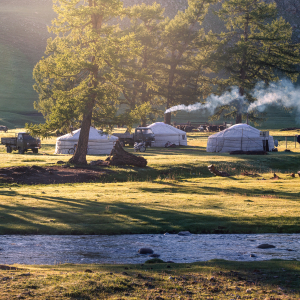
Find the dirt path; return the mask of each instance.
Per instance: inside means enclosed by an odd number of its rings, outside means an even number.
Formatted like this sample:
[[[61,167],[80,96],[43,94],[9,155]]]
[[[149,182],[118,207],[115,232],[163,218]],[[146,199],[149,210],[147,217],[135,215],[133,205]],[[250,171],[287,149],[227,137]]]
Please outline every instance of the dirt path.
[[[32,166],[28,167],[24,166],[20,166],[18,167],[14,167],[4,168],[0,169],[0,180],[8,182],[12,182],[31,185],[40,184],[50,184],[71,183],[88,182],[96,180],[101,176],[105,176],[107,172],[100,169],[99,170],[95,169],[77,168],[61,166],[49,167]]]

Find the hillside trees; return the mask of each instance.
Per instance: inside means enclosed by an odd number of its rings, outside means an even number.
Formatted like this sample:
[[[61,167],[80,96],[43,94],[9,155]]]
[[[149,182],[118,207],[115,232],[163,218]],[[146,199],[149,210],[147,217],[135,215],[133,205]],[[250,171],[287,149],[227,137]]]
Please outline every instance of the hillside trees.
[[[157,87],[159,78],[160,66],[159,60],[163,54],[163,50],[161,36],[165,25],[168,20],[164,21],[163,10],[159,4],[154,3],[152,6],[146,6],[145,4],[132,6],[130,10],[131,25],[126,31],[135,35],[135,39],[142,45],[142,50],[138,56],[129,61],[125,61],[127,75],[124,79],[122,91],[123,97],[121,104],[126,105],[127,109],[123,115],[123,124],[130,125],[134,122],[140,122],[142,126],[146,126],[147,121],[153,121],[160,112],[159,107],[161,103],[157,96]]]
[[[200,97],[208,95],[211,88],[211,81],[207,76],[209,69],[206,60],[207,56],[213,48],[214,44],[205,33],[203,28],[200,27],[211,3],[212,4],[218,2],[218,0],[188,0],[188,7],[184,12],[180,11],[177,14],[166,26],[162,36],[165,51],[164,58],[162,62],[162,78],[159,93],[165,100],[165,109],[178,104],[191,104],[199,101]],[[171,119],[171,113],[164,114],[164,122],[170,125]]]
[[[218,14],[225,24],[228,31],[219,35],[220,41],[219,47],[212,57],[212,63],[215,67],[215,72],[224,74],[226,78],[220,86],[222,92],[230,86],[237,86],[239,89],[239,95],[246,98],[250,102],[256,100],[249,94],[257,83],[261,81],[266,84],[278,80],[279,76],[286,76],[295,81],[298,75],[297,66],[299,62],[299,45],[292,45],[292,27],[282,18],[277,18],[277,11],[275,3],[267,4],[261,0],[226,0]],[[219,116],[226,111],[228,117],[236,117],[236,123],[241,123],[243,112],[241,106],[237,105],[219,107],[215,115]]]
[[[47,56],[42,58],[34,68],[34,77],[36,81],[35,89],[39,94],[39,102],[35,105],[45,116],[46,122],[37,126],[29,126],[30,130],[35,134],[46,136],[49,132],[63,128],[69,129],[71,124],[82,127],[76,151],[70,162],[78,164],[85,164],[90,127],[93,121],[94,125],[113,126],[116,113],[120,88],[119,84],[123,79],[124,71],[120,65],[120,61],[135,57],[140,51],[139,47],[132,35],[125,35],[120,31],[118,26],[111,25],[111,19],[125,15],[121,0],[85,0],[81,1],[75,0],[55,0],[54,9],[58,14],[50,30],[57,35],[54,39],[49,39],[46,52]]]

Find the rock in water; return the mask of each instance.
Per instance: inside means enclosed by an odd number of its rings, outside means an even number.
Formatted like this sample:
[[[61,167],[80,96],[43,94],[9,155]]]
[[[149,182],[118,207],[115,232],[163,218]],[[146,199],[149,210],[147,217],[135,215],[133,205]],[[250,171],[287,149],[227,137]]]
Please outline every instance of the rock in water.
[[[188,231],[182,231],[178,233],[178,235],[183,236],[189,236],[192,234]]]
[[[139,254],[152,254],[155,252],[150,248],[140,248],[138,251]]]
[[[257,246],[257,248],[264,249],[277,248],[273,245],[267,244],[260,244],[262,245]]]

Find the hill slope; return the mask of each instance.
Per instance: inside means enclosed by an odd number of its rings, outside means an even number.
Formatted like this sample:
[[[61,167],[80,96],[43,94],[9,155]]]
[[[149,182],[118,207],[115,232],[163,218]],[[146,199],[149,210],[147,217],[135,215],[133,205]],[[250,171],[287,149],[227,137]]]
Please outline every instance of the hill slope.
[[[0,11],[0,118],[0,124],[6,125],[10,128],[23,127],[26,122],[32,123],[43,122],[43,117],[36,112],[33,107],[33,102],[37,100],[38,96],[32,87],[34,83],[32,76],[32,71],[34,66],[44,54],[47,39],[50,35],[47,29],[55,15],[52,9],[52,0],[2,0]],[[300,39],[300,20],[296,17],[300,11],[300,0],[277,0],[278,6],[283,16],[293,25],[295,33],[295,40]],[[159,3],[165,8],[165,14],[172,18],[178,10],[184,10],[187,5],[187,0],[155,0]],[[204,27],[208,30],[220,31],[222,24],[211,12],[207,17],[205,21]],[[124,0],[124,5],[126,6],[144,3],[151,4],[154,0]],[[290,120],[293,126],[294,118],[291,118],[289,113],[276,111],[276,114],[285,119],[288,124]],[[195,114],[178,113],[177,118],[197,119],[199,115]]]

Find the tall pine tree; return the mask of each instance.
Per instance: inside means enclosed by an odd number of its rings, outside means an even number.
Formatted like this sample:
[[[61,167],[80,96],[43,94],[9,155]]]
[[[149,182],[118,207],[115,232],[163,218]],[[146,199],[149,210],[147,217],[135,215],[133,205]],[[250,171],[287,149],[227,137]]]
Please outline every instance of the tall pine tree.
[[[121,102],[126,108],[125,113],[119,116],[125,120],[122,122],[131,128],[132,123],[140,122],[141,126],[146,126],[147,121],[152,121],[157,118],[158,114],[161,113],[159,107],[161,103],[157,96],[157,82],[159,77],[160,67],[159,60],[162,56],[163,50],[161,36],[164,29],[165,23],[163,14],[164,10],[159,4],[155,3],[152,5],[136,5],[130,8],[131,25],[126,32],[135,34],[135,39],[141,44],[142,50],[140,54],[130,61],[125,60],[127,75],[123,83],[123,98]]]
[[[55,129],[70,128],[70,125],[81,126],[81,131],[76,151],[70,162],[77,164],[86,164],[86,158],[90,126],[92,122],[96,125],[111,126],[117,111],[117,103],[120,90],[120,83],[123,79],[124,72],[120,66],[120,62],[138,55],[140,49],[132,35],[124,35],[117,26],[111,25],[113,19],[124,16],[123,3],[119,0],[55,0],[54,10],[59,14],[52,24],[51,31],[56,34],[56,38],[48,40],[46,56],[40,60],[34,68],[35,88],[40,97],[36,107],[45,114],[46,122],[37,126],[28,126],[33,133],[38,133],[44,136]]]
[[[212,49],[213,44],[206,35],[203,28],[200,27],[208,11],[209,5],[218,2],[218,0],[188,0],[188,7],[184,12],[179,11],[175,17],[166,25],[165,30],[162,36],[165,49],[162,72],[161,77],[160,94],[165,100],[165,108],[167,109],[174,105],[183,104],[191,104],[200,101],[201,96],[206,96],[210,90],[211,84],[206,74],[209,68],[205,63],[205,59],[207,55]],[[164,117],[164,122],[170,125],[171,119],[171,113],[166,113]]]
[[[221,73],[226,79],[222,81],[220,92],[232,86],[237,86],[239,89],[239,95],[246,97],[249,102],[254,101],[250,94],[250,92],[258,82],[262,81],[267,84],[278,80],[279,76],[286,76],[295,81],[298,75],[297,66],[300,62],[299,49],[299,45],[292,44],[292,27],[282,17],[278,18],[277,13],[276,4],[272,3],[268,4],[261,0],[225,0],[218,14],[225,24],[228,31],[219,35],[220,43],[218,50],[213,54],[211,63],[215,66],[215,71]],[[233,106],[224,106],[219,108],[215,115],[220,116],[225,110],[228,117],[235,117],[237,123],[241,123],[243,113],[239,105]]]

